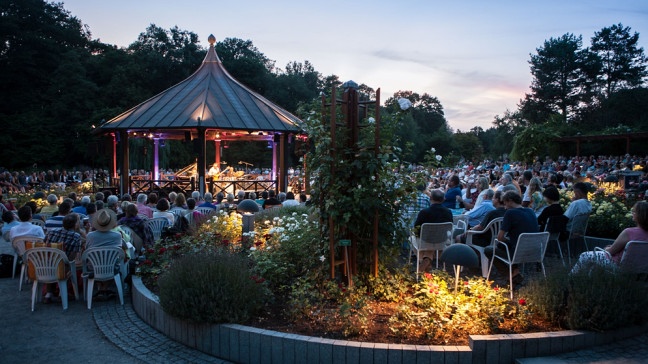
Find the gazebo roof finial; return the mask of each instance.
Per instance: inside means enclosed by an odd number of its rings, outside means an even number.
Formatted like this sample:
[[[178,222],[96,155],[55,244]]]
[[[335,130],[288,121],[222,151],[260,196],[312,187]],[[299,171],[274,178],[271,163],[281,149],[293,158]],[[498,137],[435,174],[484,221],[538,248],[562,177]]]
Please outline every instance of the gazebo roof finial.
[[[211,46],[213,46],[216,41],[216,39],[214,35],[212,34],[210,34],[208,38],[208,41]]]

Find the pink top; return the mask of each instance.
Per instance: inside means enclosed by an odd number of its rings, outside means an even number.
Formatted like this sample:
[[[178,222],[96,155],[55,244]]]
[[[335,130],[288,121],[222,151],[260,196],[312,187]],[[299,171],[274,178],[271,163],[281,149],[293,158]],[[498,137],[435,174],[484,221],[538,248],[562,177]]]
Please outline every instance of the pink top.
[[[639,227],[635,227],[631,228],[628,228],[625,230],[629,238],[628,242],[631,241],[648,241],[648,231],[643,230]],[[616,263],[620,262],[623,255],[625,249],[616,254],[612,255],[612,260]]]

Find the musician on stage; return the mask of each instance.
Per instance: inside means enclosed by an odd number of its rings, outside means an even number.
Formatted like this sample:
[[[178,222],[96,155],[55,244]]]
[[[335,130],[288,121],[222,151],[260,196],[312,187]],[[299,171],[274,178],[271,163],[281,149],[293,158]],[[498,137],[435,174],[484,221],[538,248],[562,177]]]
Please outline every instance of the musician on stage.
[[[218,176],[220,173],[220,169],[216,163],[215,162],[209,170],[207,175],[209,176],[207,177],[213,177],[211,178]]]

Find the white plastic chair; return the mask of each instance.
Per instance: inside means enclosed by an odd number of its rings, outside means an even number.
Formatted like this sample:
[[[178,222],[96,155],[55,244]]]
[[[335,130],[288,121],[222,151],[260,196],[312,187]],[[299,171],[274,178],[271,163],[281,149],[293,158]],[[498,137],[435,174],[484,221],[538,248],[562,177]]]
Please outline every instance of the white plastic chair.
[[[568,256],[569,263],[571,266],[571,248],[570,250],[571,241],[575,239],[582,238],[585,245],[585,251],[589,250],[586,238],[585,236],[588,224],[589,214],[578,214],[572,218],[571,223],[571,230],[569,230],[569,236],[567,240]]]
[[[488,273],[489,261],[485,254],[486,247],[481,246],[473,244],[473,237],[476,235],[481,235],[490,232],[491,236],[491,240],[488,246],[495,248],[495,241],[501,225],[503,218],[499,217],[492,220],[489,223],[484,229],[480,231],[472,230],[467,231],[466,236],[466,244],[475,250],[479,253],[481,265],[482,273],[482,277],[487,277]]]
[[[417,277],[419,272],[419,266],[421,259],[425,257],[423,253],[430,252],[436,252],[436,266],[438,270],[439,251],[443,251],[446,246],[450,245],[453,228],[453,223],[449,222],[445,223],[423,223],[420,230],[420,236],[413,239],[411,238],[409,260],[411,262],[412,249],[414,250],[417,258],[416,267],[416,271]]]
[[[540,263],[542,268],[543,275],[546,275],[543,261],[550,233],[546,232],[540,232],[538,233],[526,233],[520,234],[512,258],[507,244],[498,240],[496,242],[493,255],[487,275],[487,280],[489,279],[493,264],[496,258],[500,260],[509,266],[510,292],[511,301],[513,298],[513,282],[512,267],[514,264],[531,263]],[[496,248],[501,245],[506,252],[506,256],[498,256]]]
[[[84,293],[86,297],[88,309],[91,309],[94,283],[96,281],[103,281],[114,280],[118,291],[121,305],[124,305],[123,290],[123,286],[121,274],[124,257],[124,252],[121,248],[115,247],[109,248],[92,248],[85,251],[82,256],[82,276],[84,280]]]
[[[138,212],[137,216],[142,219],[146,221],[147,220],[150,218],[145,214],[139,213]]]
[[[26,251],[24,255],[24,260],[28,266],[30,264],[34,266],[33,277],[32,293],[31,310],[34,311],[36,299],[41,297],[41,290],[39,287],[41,283],[58,283],[63,307],[67,311],[68,304],[67,282],[71,277],[76,300],[79,298],[76,276],[76,266],[74,261],[70,262],[63,251],[55,248],[33,248]],[[68,278],[68,271],[65,266],[69,266],[69,272],[71,273]]]
[[[175,207],[171,209],[170,208],[169,212],[175,214],[173,215],[177,218],[176,219],[180,217],[180,216],[184,216],[185,213],[186,215],[186,210],[183,209],[179,207]]]
[[[150,227],[153,233],[154,239],[155,241],[159,241],[161,237],[161,234],[165,226],[166,227],[169,223],[169,222],[166,218],[162,217],[157,217],[159,218],[154,218],[147,220],[147,223]]]
[[[46,225],[44,221],[39,219],[35,219],[37,220],[30,220],[30,223],[34,225],[40,226],[45,232],[46,228]]]
[[[198,211],[202,214],[208,216],[210,216],[217,212],[217,209],[215,209],[207,207],[197,207],[194,209]]]
[[[16,266],[18,261],[18,256],[22,257],[26,251],[26,243],[30,242],[34,244],[44,242],[43,238],[36,236],[25,235],[25,236],[15,237],[12,241],[12,245],[15,251],[14,256],[13,269],[12,278],[16,278],[15,277]],[[19,287],[19,291],[23,290],[22,289],[22,284],[25,279],[26,267],[26,263],[24,259],[23,259],[20,276]]]

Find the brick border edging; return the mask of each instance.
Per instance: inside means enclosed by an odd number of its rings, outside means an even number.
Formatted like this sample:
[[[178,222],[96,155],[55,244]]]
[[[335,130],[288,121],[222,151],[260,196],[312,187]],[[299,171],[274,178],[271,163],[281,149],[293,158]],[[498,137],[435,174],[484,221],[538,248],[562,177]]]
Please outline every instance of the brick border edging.
[[[648,325],[631,327],[602,333],[583,331],[563,331],[523,334],[489,335],[471,335],[469,346],[412,345],[373,343],[326,339],[279,332],[234,324],[194,324],[172,317],[162,310],[157,296],[146,288],[139,277],[132,277],[132,301],[135,312],[148,324],[172,339],[185,345],[222,359],[244,363],[295,363],[299,362],[320,363],[449,363],[511,363],[518,358],[554,355],[609,343],[637,335],[648,331]]]

